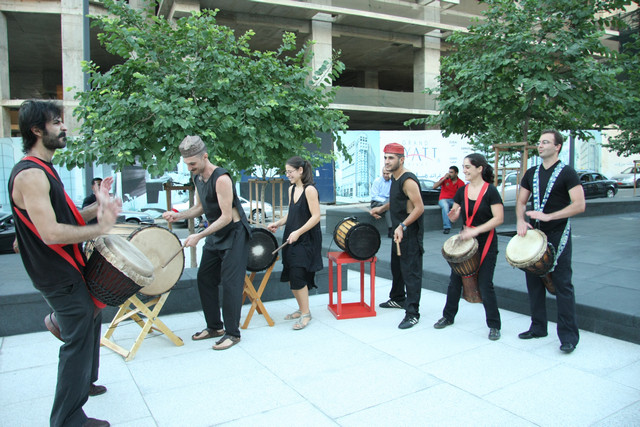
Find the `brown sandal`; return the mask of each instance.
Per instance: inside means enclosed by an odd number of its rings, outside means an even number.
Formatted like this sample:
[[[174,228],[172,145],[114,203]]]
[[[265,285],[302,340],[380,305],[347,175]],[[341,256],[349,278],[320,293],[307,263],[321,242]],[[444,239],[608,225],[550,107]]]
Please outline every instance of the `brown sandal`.
[[[225,333],[224,329],[218,330],[211,329],[209,328],[205,328],[205,329],[192,335],[192,340],[202,340],[219,337],[223,336]]]
[[[224,335],[221,339],[217,341],[215,345],[211,346],[215,350],[225,350],[240,342],[241,338],[229,335]]]

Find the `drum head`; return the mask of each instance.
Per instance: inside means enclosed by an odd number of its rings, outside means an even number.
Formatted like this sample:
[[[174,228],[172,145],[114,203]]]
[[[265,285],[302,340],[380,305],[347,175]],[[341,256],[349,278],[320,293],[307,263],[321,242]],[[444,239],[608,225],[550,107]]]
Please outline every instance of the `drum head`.
[[[517,235],[511,238],[506,248],[506,258],[509,263],[517,267],[539,259],[542,254],[546,251],[547,245],[546,235],[541,231],[534,229],[529,229],[524,237]]]
[[[464,258],[478,250],[478,243],[475,238],[467,240],[462,240],[458,234],[447,239],[444,244],[442,250],[444,257],[450,259],[455,259]]]
[[[130,235],[129,239],[130,243],[144,253],[153,266],[154,276],[153,280],[148,286],[141,288],[140,293],[147,295],[159,295],[169,290],[177,283],[183,272],[185,261],[184,253],[182,251],[182,244],[178,237],[172,232],[165,228],[153,225],[146,227],[139,227]],[[163,268],[162,266],[176,253],[179,254]]]
[[[138,285],[143,288],[147,286],[153,281],[154,275],[154,269],[150,260],[139,249],[119,235],[105,235],[98,237],[95,241],[95,250],[99,252],[106,261]]]
[[[276,237],[268,230],[261,228],[253,228],[251,240],[249,242],[249,253],[247,263],[247,270],[253,272],[257,272],[265,270],[271,266],[276,261],[278,254],[271,254],[278,246]]]
[[[365,260],[375,256],[380,247],[381,241],[380,234],[376,228],[376,227],[368,223],[356,223],[348,232],[345,241],[346,250],[349,255],[358,260]]]

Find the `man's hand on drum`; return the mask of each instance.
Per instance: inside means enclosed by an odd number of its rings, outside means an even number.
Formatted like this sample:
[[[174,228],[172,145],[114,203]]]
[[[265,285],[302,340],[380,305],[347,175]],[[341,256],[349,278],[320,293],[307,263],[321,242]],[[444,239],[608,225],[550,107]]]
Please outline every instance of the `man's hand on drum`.
[[[533,228],[530,224],[524,221],[518,221],[517,224],[517,235],[524,237],[526,234],[528,229]]]
[[[183,243],[184,248],[185,247],[196,247],[199,241],[203,236],[199,233],[195,233],[188,236]]]

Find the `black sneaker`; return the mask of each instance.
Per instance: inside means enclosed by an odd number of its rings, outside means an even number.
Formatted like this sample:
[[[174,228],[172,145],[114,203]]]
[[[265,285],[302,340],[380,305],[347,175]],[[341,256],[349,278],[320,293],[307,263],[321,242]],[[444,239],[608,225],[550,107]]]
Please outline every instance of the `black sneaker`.
[[[449,229],[443,229],[443,234],[449,234],[451,230]]]
[[[444,317],[443,317],[437,321],[434,325],[434,328],[437,329],[442,329],[448,326],[453,324],[453,321],[451,321],[447,319]]]
[[[489,339],[495,341],[499,339],[500,339],[501,335],[500,330],[496,328],[490,328],[490,332],[488,336]]]
[[[390,299],[387,301],[379,304],[379,307],[384,308],[393,308],[404,309],[404,306],[397,302],[393,300]]]
[[[402,322],[399,324],[398,328],[401,329],[407,329],[412,327],[418,323],[419,319],[418,318],[414,316],[406,315]]]

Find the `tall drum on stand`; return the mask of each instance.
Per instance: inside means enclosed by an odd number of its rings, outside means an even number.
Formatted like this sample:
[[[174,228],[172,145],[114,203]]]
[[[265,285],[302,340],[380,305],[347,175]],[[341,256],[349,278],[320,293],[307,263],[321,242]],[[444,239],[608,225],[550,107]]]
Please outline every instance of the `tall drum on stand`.
[[[371,224],[358,222],[356,217],[347,217],[337,224],[333,234],[334,240],[338,247],[349,254],[353,258],[359,260],[366,260],[372,258],[379,250],[381,243],[381,237],[376,227]]]

